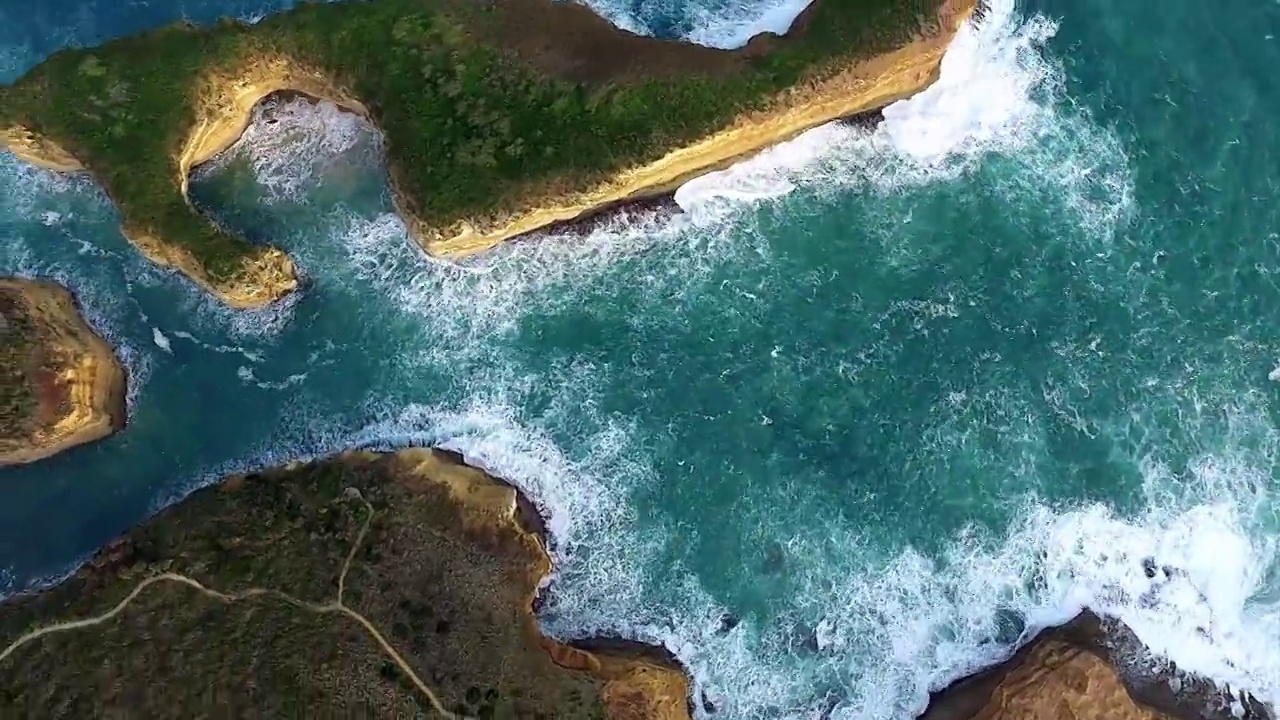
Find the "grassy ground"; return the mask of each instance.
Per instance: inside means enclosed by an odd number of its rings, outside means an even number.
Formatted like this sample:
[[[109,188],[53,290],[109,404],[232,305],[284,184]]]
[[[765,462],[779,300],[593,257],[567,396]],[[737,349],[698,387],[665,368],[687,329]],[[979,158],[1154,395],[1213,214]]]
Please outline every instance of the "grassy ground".
[[[333,601],[346,557],[352,557],[344,581],[344,603],[374,624],[448,709],[475,718],[655,718],[652,712],[607,715],[602,698],[604,683],[597,674],[564,669],[550,660],[529,620],[529,603],[542,559],[513,523],[464,526],[462,511],[443,487],[478,472],[431,451],[430,469],[411,472],[394,456],[355,456],[253,475],[199,491],[109,545],[72,578],[52,589],[0,603],[0,653],[31,628],[103,614],[145,579],[162,572],[180,573],[220,593],[265,587],[307,604]],[[185,584],[156,582],[113,618],[97,625],[46,635],[0,657],[0,716],[58,718],[135,717],[434,717],[429,701],[359,624],[340,613],[316,613],[272,594],[225,603]]]
[[[283,57],[319,73],[363,103],[385,135],[389,170],[410,211],[431,226],[448,226],[460,218],[483,217],[514,206],[536,188],[579,188],[618,169],[654,158],[728,124],[739,112],[768,105],[778,92],[821,73],[843,59],[874,54],[898,44],[934,14],[941,0],[819,0],[796,32],[734,53],[628,35],[575,3],[531,0],[351,0],[335,4],[306,4],[251,26],[228,21],[203,30],[177,24],[89,49],[61,51],[0,92],[0,129],[18,124],[54,140],[92,170],[118,204],[127,230],[185,246],[215,281],[231,279],[252,249],[241,239],[215,227],[189,207],[178,186],[177,155],[194,122],[201,78],[234,73],[263,57]]]
[[[39,420],[39,400],[35,386],[30,376],[33,366],[38,364],[39,344],[38,328],[26,312],[25,304],[16,294],[0,289],[0,439],[28,438],[37,427]]]

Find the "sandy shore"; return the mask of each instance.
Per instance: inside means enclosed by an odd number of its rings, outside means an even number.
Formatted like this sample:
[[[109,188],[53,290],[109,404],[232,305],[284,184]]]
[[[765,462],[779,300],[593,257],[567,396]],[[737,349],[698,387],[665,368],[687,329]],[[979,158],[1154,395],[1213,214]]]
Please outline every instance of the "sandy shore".
[[[55,357],[59,382],[66,390],[66,398],[55,421],[40,429],[32,437],[0,439],[0,466],[30,463],[53,455],[71,447],[106,437],[124,426],[126,413],[125,402],[126,376],[111,347],[88,326],[80,316],[71,293],[57,284],[40,281],[0,279],[0,290],[17,292],[27,306],[30,315],[40,328],[48,351]]]

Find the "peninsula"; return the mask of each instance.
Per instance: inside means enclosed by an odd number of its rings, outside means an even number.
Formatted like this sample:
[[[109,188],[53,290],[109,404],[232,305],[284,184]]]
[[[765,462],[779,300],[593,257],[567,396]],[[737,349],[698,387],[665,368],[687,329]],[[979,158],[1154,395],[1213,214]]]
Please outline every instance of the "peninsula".
[[[689,179],[724,166],[820,124],[872,110],[923,89],[935,77],[948,42],[973,9],[975,0],[816,0],[782,37],[766,32],[732,52],[638,36],[616,28],[581,4],[548,0],[351,0],[337,3],[306,3],[252,25],[228,19],[206,28],[177,24],[85,49],[66,49],[51,56],[13,84],[0,88],[0,142],[20,157],[59,171],[90,171],[118,206],[124,233],[149,260],[178,269],[232,307],[255,307],[282,297],[298,285],[290,259],[276,248],[253,244],[218,226],[192,206],[186,192],[189,173],[238,139],[258,102],[277,92],[301,93],[362,115],[380,131],[393,197],[413,236],[432,254],[466,254],[557,222],[579,219],[620,203],[665,195]]]
[[[551,569],[535,510],[512,488],[443,451],[411,449],[392,454],[353,453],[226,480],[191,494],[108,545],[70,578],[58,585],[0,603],[0,716],[9,717],[80,718],[109,717],[185,718],[206,716],[212,707],[223,717],[388,717],[652,720],[688,720],[688,683],[678,667],[651,648],[611,645],[609,651],[586,651],[542,636],[531,608],[537,586]]]
[[[55,283],[0,277],[0,467],[36,461],[76,445],[100,439],[122,428],[126,419],[125,396],[126,376],[111,347],[82,320],[71,293]]]

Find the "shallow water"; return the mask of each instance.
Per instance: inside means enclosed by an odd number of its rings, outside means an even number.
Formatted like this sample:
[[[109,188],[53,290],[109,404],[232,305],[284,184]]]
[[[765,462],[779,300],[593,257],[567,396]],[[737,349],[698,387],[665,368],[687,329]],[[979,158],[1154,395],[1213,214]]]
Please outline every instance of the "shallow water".
[[[1280,564],[1277,555],[1280,382],[1267,379],[1280,361],[1280,141],[1267,123],[1280,112],[1280,86],[1267,69],[1280,66],[1280,5],[1231,0],[1216,7],[1180,0],[1160,10],[1095,0],[992,1],[983,19],[965,28],[948,53],[938,85],[890,108],[876,131],[829,126],[677,192],[681,213],[633,213],[588,234],[534,238],[455,265],[423,257],[393,214],[372,129],[333,108],[296,101],[265,108],[240,144],[197,174],[194,197],[230,225],[289,250],[308,277],[307,291],[284,305],[246,314],[226,311],[181,279],[145,264],[118,234],[113,209],[89,180],[55,177],[0,154],[0,273],[56,278],[77,290],[93,324],[116,344],[130,369],[130,427],[115,438],[0,477],[0,586],[11,592],[59,574],[146,513],[225,473],[353,446],[444,445],[522,486],[546,513],[558,563],[542,618],[547,631],[566,637],[612,632],[666,644],[688,667],[720,718],[806,718],[827,707],[835,718],[913,718],[932,688],[1005,655],[1023,631],[1062,621],[1084,604],[1124,619],[1160,656],[1280,704]],[[0,0],[0,79],[11,80],[47,53],[181,17],[256,16],[285,2],[89,3],[79,0],[32,9]],[[620,25],[722,45],[735,45],[757,28],[782,29],[798,6],[604,3],[596,8]],[[1145,558],[1173,571],[1146,578]]]

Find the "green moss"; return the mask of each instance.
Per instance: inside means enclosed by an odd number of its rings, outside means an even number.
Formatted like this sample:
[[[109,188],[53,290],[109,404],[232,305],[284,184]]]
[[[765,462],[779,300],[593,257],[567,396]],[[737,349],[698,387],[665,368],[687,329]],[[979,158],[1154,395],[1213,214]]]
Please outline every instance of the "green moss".
[[[713,50],[631,36],[571,5],[540,0],[499,0],[492,7],[472,0],[352,0],[335,4],[305,4],[251,26],[227,20],[201,30],[179,24],[111,42],[97,48],[59,51],[0,94],[0,125],[21,124],[63,146],[93,171],[119,206],[127,230],[185,246],[217,282],[231,279],[252,247],[193,211],[179,189],[176,157],[194,121],[198,80],[210,73],[231,73],[260,57],[282,55],[320,72],[364,103],[385,136],[390,172],[411,212],[436,227],[509,209],[542,187],[579,188],[622,167],[652,159],[726,125],[742,111],[766,105],[780,91],[822,72],[838,60],[873,54],[898,44],[936,12],[940,0],[820,0],[801,31],[780,41],[765,55]]]

